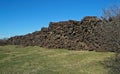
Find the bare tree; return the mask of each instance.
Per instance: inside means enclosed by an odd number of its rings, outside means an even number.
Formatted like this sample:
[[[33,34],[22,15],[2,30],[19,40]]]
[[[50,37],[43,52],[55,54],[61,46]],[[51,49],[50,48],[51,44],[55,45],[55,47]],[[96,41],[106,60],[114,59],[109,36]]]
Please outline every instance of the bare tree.
[[[102,31],[102,35],[104,35],[103,38],[105,39],[106,43],[107,45],[108,43],[108,48],[116,52],[117,53],[119,53],[120,51],[120,7],[118,6],[112,6],[114,7],[110,7],[109,9],[104,9],[103,12],[103,19],[104,17],[103,21],[103,25],[101,27]]]
[[[102,16],[103,20],[103,21],[101,25],[100,31],[101,41],[104,47],[109,50],[112,51],[116,52],[115,53],[115,57],[113,61],[112,59],[112,63],[108,64],[108,67],[111,67],[111,72],[112,70],[114,74],[119,74],[120,72],[120,67],[119,69],[120,65],[120,6],[113,6],[107,9],[104,9],[103,12],[103,18]],[[109,63],[108,61],[107,63]]]
[[[119,21],[120,17],[120,6],[116,5],[114,5],[112,6],[107,9],[103,9],[103,14],[102,18],[106,19],[104,20],[115,21]]]
[[[6,42],[8,38],[2,38],[4,39],[0,39],[0,47],[2,45],[6,45],[8,43]]]

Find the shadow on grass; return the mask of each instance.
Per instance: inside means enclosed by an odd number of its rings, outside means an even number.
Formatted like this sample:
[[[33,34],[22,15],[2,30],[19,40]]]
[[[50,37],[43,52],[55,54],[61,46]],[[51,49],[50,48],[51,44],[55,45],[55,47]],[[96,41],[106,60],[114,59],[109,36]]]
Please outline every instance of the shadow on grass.
[[[116,56],[118,57],[114,56],[112,57],[111,57],[107,59],[103,62],[101,63],[104,65],[105,69],[109,70],[108,71],[108,74],[120,74],[120,56]],[[120,55],[120,54],[119,53],[119,55]],[[117,58],[117,59],[116,60],[116,58]]]

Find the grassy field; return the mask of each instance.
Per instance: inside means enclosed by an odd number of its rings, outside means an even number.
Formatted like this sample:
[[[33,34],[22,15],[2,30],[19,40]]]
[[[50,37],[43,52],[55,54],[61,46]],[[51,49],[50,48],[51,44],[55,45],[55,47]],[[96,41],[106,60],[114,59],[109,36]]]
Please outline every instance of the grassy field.
[[[107,74],[108,72],[108,70],[104,68],[104,65],[100,62],[102,62],[107,58],[113,56],[114,53],[109,52],[105,52],[83,51],[73,51],[62,49],[57,50],[53,49],[49,49],[41,48],[36,46],[32,47],[27,47],[17,46],[10,45],[6,46],[0,46],[0,74]]]

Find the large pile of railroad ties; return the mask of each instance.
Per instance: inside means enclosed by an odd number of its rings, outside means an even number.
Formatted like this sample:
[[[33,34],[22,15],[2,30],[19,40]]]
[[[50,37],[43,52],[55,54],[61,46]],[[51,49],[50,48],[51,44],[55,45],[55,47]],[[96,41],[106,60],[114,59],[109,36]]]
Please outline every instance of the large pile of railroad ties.
[[[88,16],[84,17],[81,21],[68,20],[70,21],[53,22],[50,22],[49,27],[47,28],[43,28],[39,31],[36,31],[30,34],[28,34],[21,36],[17,36],[9,38],[7,41],[8,44],[20,45],[27,46],[38,46],[48,48],[62,48],[74,50],[95,50],[99,48],[100,50],[101,48],[101,47],[99,43],[97,42],[98,40],[97,35],[98,37],[97,31],[96,33],[96,29],[101,22],[102,22],[101,19],[98,18],[94,16]]]

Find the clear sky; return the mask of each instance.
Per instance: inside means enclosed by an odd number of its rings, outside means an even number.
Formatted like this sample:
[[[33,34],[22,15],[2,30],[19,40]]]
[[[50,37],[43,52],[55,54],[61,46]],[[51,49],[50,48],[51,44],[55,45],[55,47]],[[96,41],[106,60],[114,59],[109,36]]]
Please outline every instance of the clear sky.
[[[13,36],[18,35],[23,35],[29,33],[31,33],[35,31],[39,30],[43,27],[48,27],[49,23],[50,22],[52,21],[53,22],[69,20],[69,19],[74,20],[78,20],[78,21],[85,16],[101,16],[102,7],[103,8],[104,8],[108,7],[114,3],[118,3],[120,1],[118,0],[0,0],[0,38]]]

